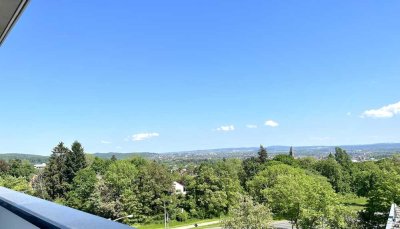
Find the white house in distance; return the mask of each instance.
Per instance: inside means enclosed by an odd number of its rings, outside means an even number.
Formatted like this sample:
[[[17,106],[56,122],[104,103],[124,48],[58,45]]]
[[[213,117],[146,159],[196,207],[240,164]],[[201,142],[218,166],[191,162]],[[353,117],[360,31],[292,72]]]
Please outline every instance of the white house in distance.
[[[34,168],[39,169],[44,169],[46,167],[46,163],[41,163],[43,164],[36,164],[35,163]]]
[[[183,185],[179,183],[174,181],[173,184],[176,195],[177,194],[181,193],[181,194],[185,195],[186,193],[185,189]]]

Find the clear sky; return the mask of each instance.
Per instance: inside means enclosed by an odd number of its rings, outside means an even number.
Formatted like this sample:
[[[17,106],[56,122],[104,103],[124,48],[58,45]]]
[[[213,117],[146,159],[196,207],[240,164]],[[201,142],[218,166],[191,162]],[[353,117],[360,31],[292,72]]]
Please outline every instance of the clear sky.
[[[70,145],[74,139],[82,142],[88,152],[126,152],[141,151],[162,152],[199,149],[269,145],[330,145],[387,142],[400,142],[400,1],[280,1],[276,0],[244,1],[221,0],[143,1],[130,0],[110,1],[73,1],[69,0],[34,1],[29,5],[0,50],[0,153],[28,153],[48,155],[60,140]]]

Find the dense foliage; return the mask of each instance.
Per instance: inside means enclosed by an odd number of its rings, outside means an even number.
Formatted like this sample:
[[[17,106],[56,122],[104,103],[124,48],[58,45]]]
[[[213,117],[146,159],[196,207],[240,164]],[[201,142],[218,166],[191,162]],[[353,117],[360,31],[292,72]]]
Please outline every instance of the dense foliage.
[[[244,159],[230,159],[206,161],[184,165],[172,165],[137,157],[119,160],[115,157],[104,159],[85,154],[80,142],[74,142],[70,149],[61,142],[52,151],[47,167],[43,170],[35,170],[30,162],[17,159],[8,161],[0,160],[0,185],[43,198],[107,218],[113,219],[130,215],[134,217],[122,219],[125,224],[142,224],[162,221],[166,210],[170,220],[184,221],[190,218],[204,219],[224,216],[223,228],[264,228],[271,222],[272,218],[287,219],[297,228],[382,228],[386,221],[389,208],[392,203],[400,204],[400,158],[396,156],[380,160],[353,163],[346,151],[336,147],[335,152],[324,159],[306,158],[295,158],[293,147],[288,153],[270,157],[262,145],[256,157]],[[353,207],[342,200],[349,196],[368,199],[366,205]],[[184,185],[186,194],[178,193],[174,190],[174,181]]]

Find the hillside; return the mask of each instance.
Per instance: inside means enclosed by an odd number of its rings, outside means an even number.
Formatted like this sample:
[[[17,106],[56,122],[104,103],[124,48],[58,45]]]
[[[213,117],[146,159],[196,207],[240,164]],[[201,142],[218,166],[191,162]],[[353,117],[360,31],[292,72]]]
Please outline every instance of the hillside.
[[[219,158],[245,158],[255,156],[258,150],[258,147],[240,147],[236,148],[224,148],[216,149],[196,150],[175,152],[159,153],[143,152],[121,153],[117,152],[95,153],[90,155],[105,159],[110,159],[114,154],[117,159],[124,159],[136,156],[138,156],[153,160],[166,160],[185,159],[192,160]],[[348,153],[354,157],[362,155],[369,155],[369,157],[379,158],[388,156],[396,153],[400,153],[400,143],[379,143],[377,144],[353,145],[340,145],[339,147],[345,149]],[[327,155],[335,150],[335,146],[293,146],[296,156],[309,156],[322,157]],[[47,156],[28,154],[8,153],[6,154],[0,154],[0,160],[4,160],[8,161],[12,159],[16,159],[27,160],[34,164],[47,162],[49,157]],[[269,154],[274,155],[274,154],[287,153],[289,150],[290,146],[268,146],[267,149]]]
[[[6,154],[0,154],[0,160],[3,160],[8,161],[14,159],[27,160],[34,164],[46,163],[47,162],[49,157],[47,156],[38,155],[28,154],[9,153],[8,153]]]

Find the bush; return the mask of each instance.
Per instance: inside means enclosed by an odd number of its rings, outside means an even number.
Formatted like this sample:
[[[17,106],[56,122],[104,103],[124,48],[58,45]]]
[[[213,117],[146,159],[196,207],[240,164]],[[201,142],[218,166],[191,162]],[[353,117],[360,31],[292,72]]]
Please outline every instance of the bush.
[[[183,210],[183,211],[177,214],[176,216],[176,220],[180,222],[186,222],[184,221],[188,220],[189,217],[187,212]]]

